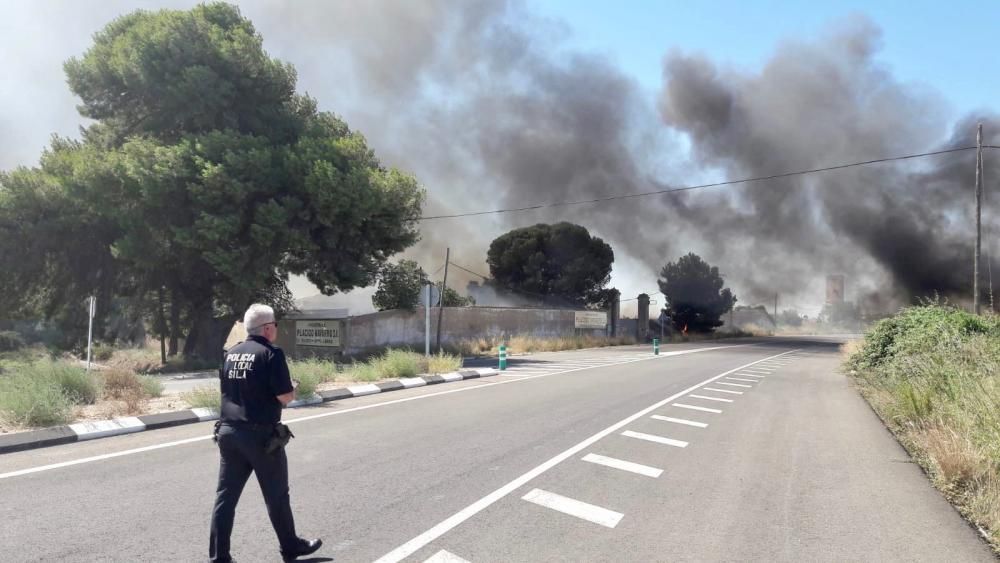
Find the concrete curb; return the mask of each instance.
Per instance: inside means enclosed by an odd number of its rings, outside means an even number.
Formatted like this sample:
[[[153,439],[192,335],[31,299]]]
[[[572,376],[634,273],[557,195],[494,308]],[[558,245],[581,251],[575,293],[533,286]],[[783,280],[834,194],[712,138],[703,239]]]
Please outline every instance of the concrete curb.
[[[196,408],[187,410],[79,423],[24,432],[0,435],[0,455],[10,453],[70,443],[212,420],[218,419],[218,413],[212,409]],[[315,398],[292,401],[286,408],[294,408],[319,404],[332,401],[429,385],[486,377],[498,374],[499,370],[491,368],[476,368],[438,375],[416,377],[347,387],[318,392]]]

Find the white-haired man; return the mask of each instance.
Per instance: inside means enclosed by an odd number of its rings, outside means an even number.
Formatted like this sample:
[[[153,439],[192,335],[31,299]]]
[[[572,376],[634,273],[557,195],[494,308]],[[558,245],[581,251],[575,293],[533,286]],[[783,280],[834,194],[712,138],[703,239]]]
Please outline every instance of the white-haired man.
[[[272,344],[277,336],[277,323],[272,307],[254,303],[243,316],[249,338],[226,352],[220,376],[222,398],[221,413],[216,435],[221,457],[216,500],[212,517],[210,541],[210,561],[231,562],[230,541],[237,502],[251,473],[255,473],[262,491],[272,525],[278,537],[282,556],[287,561],[315,552],[323,544],[320,539],[309,540],[298,538],[289,501],[287,459],[282,442],[278,448],[274,442],[276,430],[280,427],[281,409],[294,398],[295,392],[283,351]]]

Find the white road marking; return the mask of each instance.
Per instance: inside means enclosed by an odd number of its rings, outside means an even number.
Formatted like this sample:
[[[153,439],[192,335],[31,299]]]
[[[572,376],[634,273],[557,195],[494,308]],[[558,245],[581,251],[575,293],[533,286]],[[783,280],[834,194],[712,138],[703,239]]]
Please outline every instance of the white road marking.
[[[716,384],[721,385],[732,386],[744,388],[752,388],[752,386],[750,385],[722,382],[716,382]]]
[[[658,415],[652,415],[651,418],[662,421],[671,422],[679,424],[691,426],[700,428],[704,428],[708,427],[708,424],[694,421],[669,417]]]
[[[624,436],[643,440],[682,448],[687,447],[688,442],[645,433],[629,431],[625,431],[621,433]]]
[[[624,515],[614,511],[536,488],[524,496],[523,500],[573,516],[610,528],[615,528]]]
[[[741,395],[745,393],[741,391],[736,391],[720,389],[706,387],[702,390],[732,394],[734,394]]]
[[[425,563],[470,563],[470,562],[445,550],[440,550],[434,555],[423,562]]]
[[[597,454],[589,453],[581,460],[592,463],[626,471],[654,478],[660,477],[664,470],[640,464],[617,459]]]
[[[725,379],[728,381],[737,381],[751,383],[757,383],[760,381],[758,380],[749,379],[733,377],[729,377]]]
[[[721,402],[732,403],[735,401],[729,399],[699,395],[692,394],[688,397],[701,399]]]
[[[754,373],[771,374],[775,371],[774,370],[754,369],[748,369],[744,371]]]
[[[378,559],[375,563],[397,563],[432,542],[454,528],[545,472],[606,436],[680,397],[718,379],[758,362],[753,362],[708,379],[654,404],[591,436],[513,480],[471,504]],[[522,381],[518,380],[506,380],[500,383]],[[766,359],[782,356],[786,352]]]
[[[739,373],[738,376],[745,377],[755,377],[761,379],[767,378],[765,377],[767,376],[754,374],[745,373]]]
[[[723,411],[717,409],[713,409],[709,408],[677,403],[671,405],[675,407],[705,412],[716,413],[722,413]]]

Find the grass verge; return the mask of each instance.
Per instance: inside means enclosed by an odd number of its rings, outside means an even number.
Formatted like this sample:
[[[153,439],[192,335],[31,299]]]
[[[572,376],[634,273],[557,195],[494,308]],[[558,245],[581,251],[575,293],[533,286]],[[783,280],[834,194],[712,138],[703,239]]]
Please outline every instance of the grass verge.
[[[71,423],[74,405],[92,404],[99,399],[101,388],[99,380],[81,368],[72,364],[46,359],[23,362],[5,366],[4,376],[0,377],[0,421],[5,426],[16,428],[48,426]]]
[[[844,368],[854,379],[860,391],[910,454],[925,470],[934,484],[960,511],[965,517],[985,531],[994,550],[1000,551],[1000,316],[979,317],[953,307],[934,304],[906,309],[896,316],[879,322],[866,334],[864,340],[845,346]]]

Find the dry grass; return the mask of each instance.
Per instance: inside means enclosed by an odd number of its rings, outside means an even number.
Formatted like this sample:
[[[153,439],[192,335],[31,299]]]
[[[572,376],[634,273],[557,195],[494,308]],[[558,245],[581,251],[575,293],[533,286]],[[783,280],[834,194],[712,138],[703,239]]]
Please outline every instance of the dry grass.
[[[438,354],[422,360],[424,367],[423,372],[430,374],[435,374],[455,372],[462,367],[462,358],[458,356],[446,354]]]
[[[845,356],[844,370],[852,376],[861,393],[914,458],[930,476],[935,486],[973,523],[985,530],[995,550],[1000,551],[1000,323],[996,317],[976,317],[944,307],[927,306],[911,309],[876,326],[865,339],[846,343],[842,348]]]
[[[508,338],[506,342],[508,353],[517,354],[540,352],[548,352],[636,344],[635,338],[630,336],[612,337],[578,336],[545,338],[521,335],[517,335]],[[479,338],[463,340],[446,346],[450,352],[463,356],[494,355],[498,353],[499,345],[505,342],[500,338],[491,338],[481,337]]]

